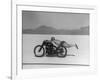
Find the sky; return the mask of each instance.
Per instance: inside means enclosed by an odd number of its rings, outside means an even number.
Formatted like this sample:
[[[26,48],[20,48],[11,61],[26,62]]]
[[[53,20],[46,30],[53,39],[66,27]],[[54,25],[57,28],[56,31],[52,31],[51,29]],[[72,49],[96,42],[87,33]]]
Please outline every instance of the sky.
[[[89,14],[87,13],[65,13],[51,12],[47,12],[33,11],[22,11],[22,21],[23,29],[34,29],[43,25],[51,27],[58,29],[80,29],[78,28],[89,26]]]

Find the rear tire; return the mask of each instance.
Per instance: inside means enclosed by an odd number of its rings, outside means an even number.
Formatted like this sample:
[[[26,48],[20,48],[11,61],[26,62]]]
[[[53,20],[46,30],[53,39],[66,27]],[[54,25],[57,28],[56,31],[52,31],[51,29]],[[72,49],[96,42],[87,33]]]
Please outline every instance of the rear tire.
[[[67,49],[64,47],[62,47],[64,51],[63,53],[57,53],[57,56],[63,58],[67,56]]]
[[[41,49],[41,45],[37,45],[34,49],[34,51],[33,51],[35,56],[38,57],[43,57],[45,53],[45,51],[43,47],[42,48],[40,52],[39,51],[40,47]]]

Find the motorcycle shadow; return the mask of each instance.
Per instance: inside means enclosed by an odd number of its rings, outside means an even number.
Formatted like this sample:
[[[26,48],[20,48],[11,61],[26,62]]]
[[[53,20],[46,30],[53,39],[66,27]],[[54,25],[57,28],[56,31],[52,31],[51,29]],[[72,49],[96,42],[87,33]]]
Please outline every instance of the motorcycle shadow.
[[[46,57],[57,57],[57,55],[55,54],[51,54],[53,55],[46,55]]]
[[[73,54],[67,54],[67,56],[76,56]]]
[[[57,55],[46,55],[46,57],[57,57]],[[69,56],[76,56],[73,54],[67,54],[66,57]]]

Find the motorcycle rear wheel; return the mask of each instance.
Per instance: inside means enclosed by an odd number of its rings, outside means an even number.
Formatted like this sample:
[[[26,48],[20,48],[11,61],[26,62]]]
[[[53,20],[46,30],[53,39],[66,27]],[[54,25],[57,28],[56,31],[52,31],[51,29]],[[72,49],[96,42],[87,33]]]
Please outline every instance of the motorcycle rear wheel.
[[[64,47],[61,48],[64,50],[63,53],[57,53],[57,56],[63,58],[67,56],[67,49]]]

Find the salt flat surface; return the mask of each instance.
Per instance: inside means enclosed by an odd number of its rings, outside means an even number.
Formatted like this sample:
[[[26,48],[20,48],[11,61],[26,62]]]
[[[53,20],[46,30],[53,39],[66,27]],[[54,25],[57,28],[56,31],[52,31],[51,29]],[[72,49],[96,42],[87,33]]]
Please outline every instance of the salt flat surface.
[[[22,44],[23,48],[22,47],[23,51],[23,63],[32,63],[30,64],[34,63],[32,64],[37,63],[43,63],[47,64],[45,63],[50,64],[48,63],[52,64],[51,63],[55,64],[53,63],[58,64],[71,64],[76,65],[74,64],[79,65],[77,64],[82,65],[89,65],[89,55],[90,57],[89,48],[89,36],[87,35],[37,35],[27,34],[23,34],[23,46]],[[64,58],[54,57],[45,57],[47,56],[41,57],[35,57],[33,51],[35,46],[37,45],[41,45],[44,39],[45,40],[51,40],[49,39],[53,36],[57,39],[65,41],[71,44],[75,44],[76,43],[79,47],[78,51],[77,49],[73,47],[73,48],[68,49],[68,56]],[[35,65],[30,65],[26,64],[28,65],[23,65],[23,68],[33,68],[37,66]],[[43,66],[42,67],[44,66],[40,65],[37,67],[41,66],[39,67]],[[73,56],[74,55],[76,56]]]

